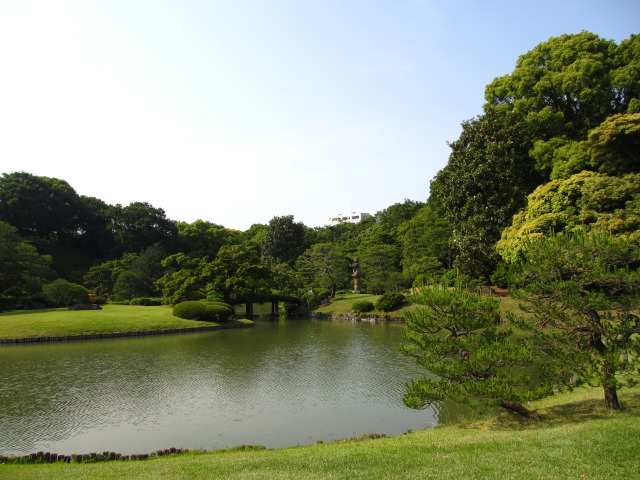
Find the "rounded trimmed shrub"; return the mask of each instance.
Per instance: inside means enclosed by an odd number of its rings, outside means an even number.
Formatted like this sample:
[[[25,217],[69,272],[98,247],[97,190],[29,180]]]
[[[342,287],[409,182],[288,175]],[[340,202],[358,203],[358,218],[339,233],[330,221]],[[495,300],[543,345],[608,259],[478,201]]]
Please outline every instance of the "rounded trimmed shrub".
[[[396,309],[406,300],[403,294],[396,292],[390,292],[386,293],[379,298],[375,305],[376,310],[388,312]]]
[[[364,313],[373,311],[375,308],[373,303],[369,301],[365,300],[360,300],[355,302],[354,302],[352,306],[352,309],[354,313]]]
[[[180,318],[193,320],[215,322],[223,322],[228,321],[234,312],[232,305],[221,302],[191,301],[187,301],[178,304],[173,307],[173,315]]]

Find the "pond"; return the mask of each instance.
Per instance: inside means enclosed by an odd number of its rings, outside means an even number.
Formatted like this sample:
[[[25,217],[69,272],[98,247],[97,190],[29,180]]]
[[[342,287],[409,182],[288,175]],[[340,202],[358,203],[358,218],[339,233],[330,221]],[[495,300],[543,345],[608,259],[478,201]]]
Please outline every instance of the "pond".
[[[39,451],[72,454],[113,451],[124,454],[147,453],[169,447],[212,450],[240,445],[261,445],[272,448],[330,441],[373,433],[395,435],[436,425],[439,415],[433,408],[416,412],[401,403],[406,382],[424,373],[412,360],[398,353],[403,324],[347,323],[306,319],[258,320],[256,327],[203,333],[34,345],[2,346],[0,350],[0,455],[23,455]]]

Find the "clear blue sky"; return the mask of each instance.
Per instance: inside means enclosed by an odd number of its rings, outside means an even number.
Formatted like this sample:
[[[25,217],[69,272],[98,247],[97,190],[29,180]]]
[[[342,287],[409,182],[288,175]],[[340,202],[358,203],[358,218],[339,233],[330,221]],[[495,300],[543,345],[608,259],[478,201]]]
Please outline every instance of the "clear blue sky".
[[[252,223],[267,223],[273,216],[290,214],[310,227],[327,224],[329,215],[351,211],[376,212],[405,199],[427,200],[430,180],[447,163],[449,142],[459,137],[460,123],[481,113],[485,84],[513,70],[517,57],[550,37],[587,30],[618,42],[640,31],[640,2],[636,0],[582,1],[401,0],[1,0],[0,17],[0,172],[22,171],[67,180],[79,194],[97,197],[111,204],[143,201],[164,209],[170,219],[192,222],[198,218],[245,231]]]

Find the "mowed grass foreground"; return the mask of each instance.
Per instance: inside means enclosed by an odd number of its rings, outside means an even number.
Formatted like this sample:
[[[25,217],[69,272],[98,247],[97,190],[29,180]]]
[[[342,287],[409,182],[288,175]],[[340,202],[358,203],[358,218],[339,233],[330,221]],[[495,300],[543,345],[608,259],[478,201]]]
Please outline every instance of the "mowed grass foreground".
[[[212,326],[218,325],[217,323],[186,320],[173,316],[171,306],[156,306],[152,307],[142,306],[112,305],[104,305],[102,310],[88,310],[70,311],[65,308],[28,311],[5,312],[0,314],[0,338],[20,338],[77,335],[120,332],[155,331],[160,330]]]
[[[460,425],[444,426],[391,438],[352,440],[275,450],[241,448],[216,452],[193,452],[138,461],[120,461],[92,464],[0,465],[0,478],[23,479],[220,479],[443,479],[629,479],[640,478],[640,390],[622,390],[621,397],[627,408],[622,412],[609,412],[604,409],[600,389],[586,389],[570,395],[562,395],[540,402],[538,406],[545,419],[542,423],[518,420],[509,415]]]

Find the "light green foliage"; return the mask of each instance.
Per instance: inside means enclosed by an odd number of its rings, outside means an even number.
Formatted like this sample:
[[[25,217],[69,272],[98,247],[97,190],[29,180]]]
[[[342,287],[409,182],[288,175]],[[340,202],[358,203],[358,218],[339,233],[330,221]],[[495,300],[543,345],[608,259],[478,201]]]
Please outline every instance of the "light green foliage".
[[[205,298],[205,292],[206,280],[204,277],[204,271],[205,267],[208,263],[208,257],[202,258],[192,258],[182,253],[169,256],[162,261],[162,266],[170,271],[156,282],[156,286],[161,290],[164,301],[170,305],[174,305],[180,302],[188,300],[196,300]]]
[[[631,241],[640,241],[640,174],[632,174],[616,177],[612,177],[592,172],[584,171],[565,180],[556,180],[540,186],[528,197],[527,208],[514,216],[512,224],[503,231],[502,236],[496,247],[499,254],[509,263],[517,262],[526,242],[544,237],[551,232],[559,232],[565,228],[574,229],[584,224],[594,228],[603,228],[617,235],[631,234]]]
[[[555,381],[559,385],[570,386],[577,378],[603,386],[607,407],[618,409],[617,389],[622,385],[620,376],[636,369],[639,364],[640,342],[640,248],[624,237],[614,237],[606,232],[581,229],[526,244],[517,282],[521,287],[515,294],[527,303],[522,306],[533,315],[512,321],[532,334],[533,348],[543,354],[542,366],[546,377]]]
[[[88,290],[82,286],[67,281],[63,279],[58,279],[43,286],[43,292],[50,306],[57,307],[68,306],[74,304],[80,303],[84,304],[89,303]]]
[[[590,163],[590,159],[589,154],[582,149],[579,142],[574,140],[570,140],[564,137],[555,137],[547,141],[541,140],[535,140],[533,148],[530,153],[531,157],[536,161],[536,168],[552,180],[557,179],[565,179],[588,168]]]
[[[280,293],[294,294],[303,286],[303,282],[299,273],[287,264],[277,264],[271,270],[272,287]]]
[[[634,36],[619,45],[612,41],[603,39],[592,33],[584,31],[577,34],[567,34],[551,38],[520,57],[512,74],[497,78],[486,87],[485,96],[486,101],[485,110],[493,108],[507,108],[526,116],[529,124],[539,127],[534,135],[541,139],[564,135],[575,140],[584,140],[588,131],[601,123],[609,116],[620,113],[626,113],[632,99],[640,95],[640,74],[636,66],[640,60],[639,37]],[[562,122],[557,122],[557,114],[562,116]],[[543,116],[544,120],[540,121],[539,116]]]
[[[425,204],[421,202],[405,199],[404,203],[397,203],[388,207],[382,211],[377,212],[375,216],[380,230],[393,234],[398,227],[403,223],[413,218],[416,214]]]
[[[581,143],[582,147],[590,154],[592,167],[601,173],[616,175],[640,171],[640,113],[625,115],[621,114],[608,118],[597,127],[590,132],[587,140]]]
[[[406,331],[404,337],[407,342],[400,347],[402,352],[415,358],[429,373],[425,376],[408,384],[404,400],[406,405],[413,408],[424,408],[446,399],[475,406],[498,406],[525,416],[537,416],[521,403],[540,394],[542,389],[536,392],[530,387],[531,379],[523,368],[531,364],[533,360],[532,353],[522,341],[512,337],[510,330],[498,327],[499,317],[499,302],[493,298],[478,296],[463,289],[434,286],[421,288],[421,293],[412,297],[413,301],[422,305],[418,309],[405,312]]]

